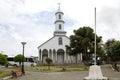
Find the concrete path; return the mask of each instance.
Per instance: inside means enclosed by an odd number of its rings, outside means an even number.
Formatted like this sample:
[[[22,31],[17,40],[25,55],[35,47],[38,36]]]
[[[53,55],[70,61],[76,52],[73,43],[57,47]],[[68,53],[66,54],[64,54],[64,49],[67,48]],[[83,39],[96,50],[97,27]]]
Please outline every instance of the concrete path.
[[[25,76],[19,77],[16,79],[7,79],[10,80],[83,80],[83,78],[88,76],[88,71],[73,71],[59,72],[45,72],[31,71],[27,71]],[[109,80],[120,80],[120,72],[118,72],[112,71],[108,65],[103,65],[102,67],[101,65],[103,76],[105,77],[109,77]]]
[[[102,65],[101,67],[103,75],[104,76],[109,78],[109,80],[120,80],[120,72],[114,71],[112,70],[110,66],[112,65]]]
[[[28,71],[25,76],[20,77],[16,79],[15,80],[82,80],[83,78],[83,76],[87,76],[87,71],[78,71],[64,72],[34,72]],[[15,79],[8,79],[10,80],[14,80]]]

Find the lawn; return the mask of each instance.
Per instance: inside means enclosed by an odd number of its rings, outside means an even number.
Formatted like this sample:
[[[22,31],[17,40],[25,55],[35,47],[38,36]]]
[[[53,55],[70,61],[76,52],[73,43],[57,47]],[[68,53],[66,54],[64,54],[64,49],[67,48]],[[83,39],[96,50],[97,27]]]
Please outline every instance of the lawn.
[[[10,72],[6,71],[0,70],[0,78],[7,77],[5,76],[10,76],[12,74]]]
[[[79,71],[88,70],[90,68],[87,66],[50,66],[50,71],[56,71],[54,72],[59,71]],[[26,70],[30,70],[41,71],[48,71],[48,66],[38,66],[36,67],[25,67]]]

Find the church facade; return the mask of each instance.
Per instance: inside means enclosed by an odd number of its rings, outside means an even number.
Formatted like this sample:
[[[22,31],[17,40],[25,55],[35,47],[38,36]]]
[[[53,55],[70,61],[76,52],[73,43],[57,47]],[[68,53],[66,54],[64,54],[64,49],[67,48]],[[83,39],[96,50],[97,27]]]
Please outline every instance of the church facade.
[[[82,60],[82,58],[81,54],[79,54],[76,56],[70,56],[70,55],[66,53],[66,47],[64,46],[69,45],[70,39],[69,41],[69,37],[66,36],[66,31],[64,31],[64,23],[65,23],[63,19],[63,17],[64,13],[60,10],[60,6],[55,14],[56,19],[54,25],[55,23],[55,29],[53,37],[48,40],[39,46],[38,45],[39,55],[39,61],[42,63],[46,63],[45,59],[48,57],[52,59],[53,61],[53,63],[61,63],[59,64],[64,63],[73,63],[78,62]]]

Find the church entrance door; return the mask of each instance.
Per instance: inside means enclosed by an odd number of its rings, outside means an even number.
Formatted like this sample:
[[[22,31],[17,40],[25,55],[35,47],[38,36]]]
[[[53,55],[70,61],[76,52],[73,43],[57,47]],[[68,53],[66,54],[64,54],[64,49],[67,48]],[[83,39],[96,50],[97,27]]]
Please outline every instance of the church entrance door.
[[[57,53],[57,57],[58,61],[57,59],[58,63],[64,63],[64,50],[60,49],[59,49]]]

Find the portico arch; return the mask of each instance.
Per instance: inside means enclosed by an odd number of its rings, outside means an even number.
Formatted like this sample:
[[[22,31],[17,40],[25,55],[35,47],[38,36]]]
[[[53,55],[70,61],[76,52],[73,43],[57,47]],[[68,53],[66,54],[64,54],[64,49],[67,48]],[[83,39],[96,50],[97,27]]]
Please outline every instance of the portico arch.
[[[43,59],[43,63],[46,63],[45,59],[48,57],[48,50],[46,49],[45,48],[42,52],[42,57],[43,55],[42,59],[43,57],[42,61]]]

